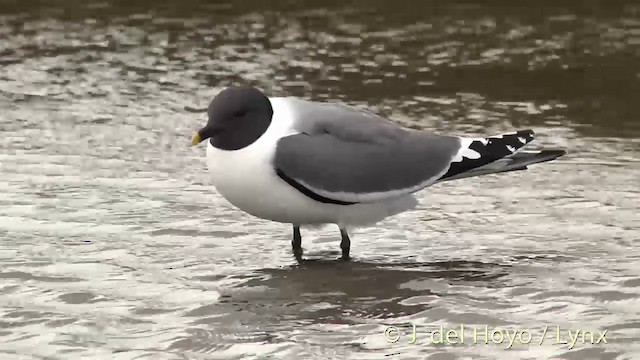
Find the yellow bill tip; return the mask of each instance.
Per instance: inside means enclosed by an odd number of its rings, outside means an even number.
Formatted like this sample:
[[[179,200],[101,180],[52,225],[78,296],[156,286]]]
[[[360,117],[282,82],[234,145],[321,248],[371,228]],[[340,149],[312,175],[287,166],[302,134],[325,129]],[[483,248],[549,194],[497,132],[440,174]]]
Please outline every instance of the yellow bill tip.
[[[200,135],[196,132],[192,137],[191,143],[193,147],[194,146],[198,144],[202,141]]]

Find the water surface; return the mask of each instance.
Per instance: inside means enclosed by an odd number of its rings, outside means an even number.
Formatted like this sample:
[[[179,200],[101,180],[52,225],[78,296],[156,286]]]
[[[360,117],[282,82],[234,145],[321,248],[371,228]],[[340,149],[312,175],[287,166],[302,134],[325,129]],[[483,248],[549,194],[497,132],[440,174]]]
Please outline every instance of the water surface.
[[[60,1],[0,1],[0,359],[500,359],[635,359],[640,357],[640,187],[640,101],[640,7],[635,1],[558,1],[536,5],[520,1],[279,1]],[[566,148],[570,154],[555,162],[533,167],[529,171],[441,184],[419,193],[420,208],[352,233],[352,263],[339,263],[339,234],[334,227],[302,230],[307,262],[296,264],[290,252],[290,226],[258,220],[233,208],[212,189],[205,170],[204,147],[189,148],[190,134],[204,123],[207,102],[225,86],[250,83],[273,95],[294,95],[316,100],[342,101],[380,113],[407,127],[464,135],[491,135],[517,128],[532,128],[539,134],[534,147]],[[533,338],[529,346],[501,344],[429,345],[427,334],[442,325],[453,330],[462,324],[470,328],[487,326],[530,332]],[[552,335],[539,344],[543,330],[556,328],[607,331],[607,344],[557,344]],[[412,324],[421,332],[415,345],[404,335],[398,342],[388,343],[383,332],[388,325],[408,332]]]

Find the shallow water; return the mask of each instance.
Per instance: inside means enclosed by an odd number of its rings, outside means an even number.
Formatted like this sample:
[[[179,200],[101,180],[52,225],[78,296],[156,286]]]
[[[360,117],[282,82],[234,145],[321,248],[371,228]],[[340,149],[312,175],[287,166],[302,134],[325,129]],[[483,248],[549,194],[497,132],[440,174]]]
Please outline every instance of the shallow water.
[[[278,2],[243,1],[207,2],[194,0],[145,2],[60,0],[47,3],[0,1],[0,358],[5,359],[463,359],[640,359],[640,120],[640,5],[633,1],[555,1],[551,7],[518,1],[336,1]],[[374,110],[406,126],[456,134],[491,135],[517,128],[532,128],[539,134],[534,146],[568,149],[568,156],[523,172],[445,183],[419,193],[421,207],[352,233],[352,263],[339,263],[339,235],[335,227],[302,230],[306,262],[297,265],[290,252],[290,226],[255,219],[233,208],[211,188],[205,169],[204,147],[189,148],[191,132],[204,124],[207,101],[225,86],[242,82],[259,86],[272,95],[296,95],[318,100],[342,101]],[[432,345],[430,332],[442,325],[448,330],[466,326],[464,344]],[[485,326],[532,335],[528,345],[513,343],[500,331],[486,345],[481,335]],[[594,343],[558,344],[555,327],[562,328],[561,342],[569,340],[567,330],[594,330]],[[390,344],[384,335],[396,336],[395,329],[403,333],[398,341]],[[417,328],[417,343],[409,344],[412,326]],[[607,343],[596,343],[605,329]]]

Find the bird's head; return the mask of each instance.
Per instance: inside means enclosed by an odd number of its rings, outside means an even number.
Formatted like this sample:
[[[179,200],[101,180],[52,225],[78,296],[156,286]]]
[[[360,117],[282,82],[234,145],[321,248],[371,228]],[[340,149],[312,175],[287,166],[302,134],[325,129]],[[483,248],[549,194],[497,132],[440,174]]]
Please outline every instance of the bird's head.
[[[195,133],[192,138],[192,145],[196,145],[205,140],[210,139],[210,143],[217,148],[227,150],[238,150],[251,144],[259,138],[267,129],[270,125],[273,113],[271,103],[266,95],[256,88],[250,87],[229,87],[217,94],[207,107],[208,121],[206,125]]]

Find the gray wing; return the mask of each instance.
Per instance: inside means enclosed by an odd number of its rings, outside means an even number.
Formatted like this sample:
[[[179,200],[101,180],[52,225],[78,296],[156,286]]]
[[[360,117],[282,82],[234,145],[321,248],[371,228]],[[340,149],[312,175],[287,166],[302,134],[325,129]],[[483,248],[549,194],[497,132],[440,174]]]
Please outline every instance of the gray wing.
[[[359,111],[343,105],[311,102],[291,98],[289,103],[295,119],[295,127],[300,133],[282,138],[278,142],[273,166],[279,176],[304,194],[322,202],[344,204],[378,201],[411,193],[430,185],[446,174],[461,148],[461,138],[406,130],[374,114]]]

